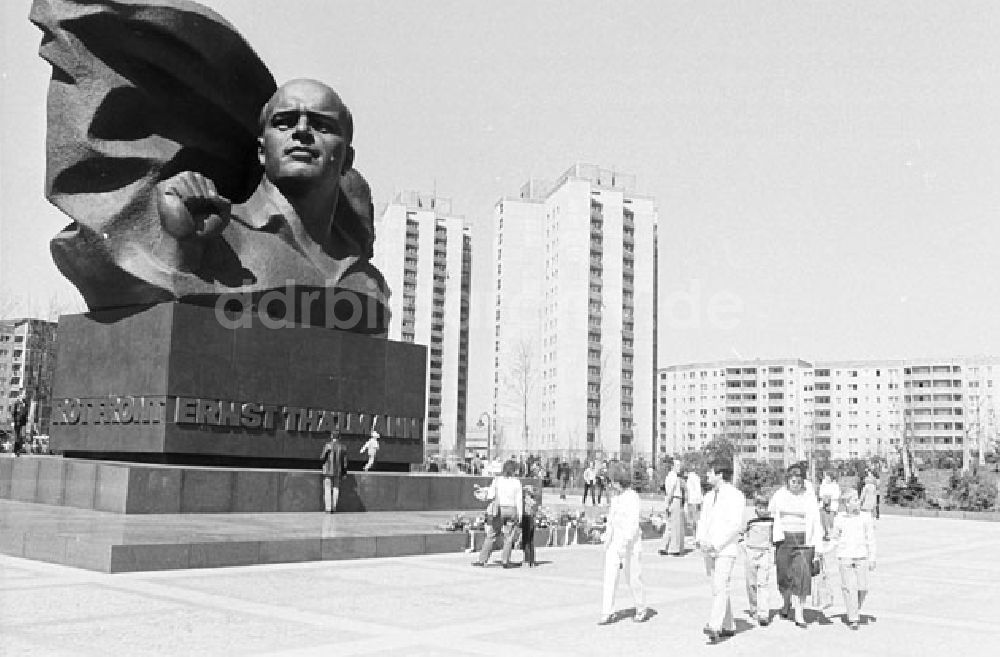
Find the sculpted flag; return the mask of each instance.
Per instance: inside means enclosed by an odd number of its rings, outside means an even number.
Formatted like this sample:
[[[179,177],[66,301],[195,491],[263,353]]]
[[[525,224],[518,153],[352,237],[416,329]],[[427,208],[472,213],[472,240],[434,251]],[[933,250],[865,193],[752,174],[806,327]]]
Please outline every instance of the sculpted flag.
[[[35,0],[29,18],[44,32],[39,54],[53,66],[48,99],[46,197],[74,220],[50,242],[55,264],[80,290],[91,310],[216,295],[241,289],[230,272],[208,276],[168,270],[151,254],[160,234],[156,184],[182,171],[196,171],[213,179],[221,195],[241,204],[259,184],[262,173],[257,157],[258,112],[276,90],[274,78],[243,38],[220,15],[189,1]],[[361,176],[352,170],[343,177],[333,231],[336,247],[332,255],[349,263],[370,258],[375,234],[369,192]]]

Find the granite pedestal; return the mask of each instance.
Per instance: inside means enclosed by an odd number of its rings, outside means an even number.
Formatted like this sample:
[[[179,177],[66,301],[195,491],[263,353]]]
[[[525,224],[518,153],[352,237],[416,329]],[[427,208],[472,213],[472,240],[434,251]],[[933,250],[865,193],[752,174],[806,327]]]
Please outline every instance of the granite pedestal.
[[[490,478],[443,474],[352,472],[343,479],[337,514],[323,514],[322,475],[316,471],[173,466],[67,459],[55,455],[0,458],[0,553],[106,572],[120,572],[407,555],[457,551],[467,548],[468,534],[438,530],[457,510],[480,514],[485,504],[473,497],[474,484],[487,485]],[[541,490],[540,480],[524,480]]]
[[[423,461],[426,349],[422,346],[318,327],[289,325],[260,320],[245,325],[232,323],[221,310],[179,303],[165,303],[154,306],[60,317],[57,365],[53,386],[50,449],[66,456],[174,464],[315,469],[322,446],[333,428],[339,429],[348,454],[355,458],[373,425],[381,435],[378,457],[381,469],[409,470],[409,465]]]
[[[323,510],[322,476],[319,471],[158,465],[65,458],[54,456],[24,456],[0,459],[0,499],[127,514],[244,513],[317,512]],[[444,474],[419,474],[357,471],[348,473],[342,481],[338,510],[344,512],[387,511],[442,511],[480,508],[484,505],[473,496],[475,484],[487,486],[491,478]],[[524,480],[540,490],[540,480]]]

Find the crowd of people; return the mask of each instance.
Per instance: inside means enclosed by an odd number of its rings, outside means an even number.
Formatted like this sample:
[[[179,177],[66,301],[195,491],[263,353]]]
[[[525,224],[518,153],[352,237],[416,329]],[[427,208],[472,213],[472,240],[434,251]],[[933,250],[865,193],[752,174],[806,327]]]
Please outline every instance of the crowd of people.
[[[802,464],[787,468],[783,485],[771,494],[756,492],[750,512],[745,495],[733,485],[732,463],[718,460],[709,465],[704,488],[698,472],[684,472],[677,460],[664,479],[666,541],[659,554],[683,556],[688,527],[694,529],[694,546],[701,552],[711,585],[711,600],[704,632],[712,644],[736,635],[731,595],[732,577],[738,560],[743,559],[749,618],[764,627],[772,621],[771,582],[776,582],[781,604],[776,614],[803,629],[809,627],[805,613],[811,595],[824,587],[832,599],[831,572],[838,569],[847,627],[857,631],[868,590],[869,572],[875,569],[876,547],[874,524],[878,501],[874,476],[868,473],[859,492],[854,488],[841,489],[832,473],[826,473],[818,490],[809,482]],[[583,472],[583,500],[596,505],[606,491],[611,499],[606,517],[592,530],[605,546],[600,625],[616,622],[614,599],[619,578],[624,575],[634,602],[633,621],[646,622],[653,614],[646,604],[642,573],[642,508],[635,477],[619,468],[610,470],[601,464],[588,463]],[[476,487],[477,498],[489,502],[485,523],[485,537],[474,566],[482,567],[488,562],[496,540],[503,537],[501,564],[508,569],[518,536],[529,568],[536,565],[533,536],[540,512],[535,489],[520,484],[516,462],[510,461],[488,487]],[[830,603],[814,598],[812,602],[816,607],[828,607]],[[561,525],[550,527],[550,538],[557,535]],[[573,524],[573,536],[578,535],[578,523]]]

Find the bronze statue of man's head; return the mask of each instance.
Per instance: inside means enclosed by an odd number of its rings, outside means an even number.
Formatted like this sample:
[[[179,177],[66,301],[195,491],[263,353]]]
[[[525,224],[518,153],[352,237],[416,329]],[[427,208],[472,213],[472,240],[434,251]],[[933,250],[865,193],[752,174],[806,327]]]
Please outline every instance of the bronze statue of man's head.
[[[353,166],[354,152],[351,143],[353,135],[353,120],[350,112],[336,93],[325,84],[309,79],[297,79],[288,82],[280,87],[262,109],[259,120],[258,157],[265,170],[266,177],[279,188],[294,188],[302,185],[310,187],[322,181],[339,182],[340,176]]]

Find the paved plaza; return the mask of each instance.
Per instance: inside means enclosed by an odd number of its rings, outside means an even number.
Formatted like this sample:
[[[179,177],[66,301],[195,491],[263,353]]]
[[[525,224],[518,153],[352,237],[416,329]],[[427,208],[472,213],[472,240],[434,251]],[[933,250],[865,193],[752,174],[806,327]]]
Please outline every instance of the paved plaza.
[[[749,624],[741,612],[736,636],[716,646],[707,645],[701,631],[711,602],[702,560],[696,551],[679,558],[658,556],[659,540],[644,543],[644,576],[648,599],[656,614],[648,623],[636,624],[629,619],[630,597],[622,581],[617,599],[624,618],[611,626],[597,627],[601,594],[602,546],[592,545],[538,549],[540,568],[472,568],[470,554],[451,554],[110,575],[0,555],[0,655],[276,654],[281,655],[733,655],[907,655],[995,655],[1000,633],[995,614],[1000,605],[1000,523],[885,516],[878,523],[879,559],[866,612],[871,615],[858,633],[842,624],[842,602],[808,617],[808,630],[778,619],[767,628]],[[740,566],[734,588],[735,609],[744,610],[746,601]]]

